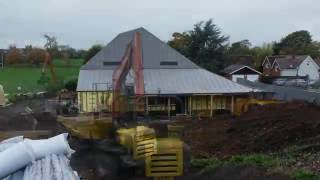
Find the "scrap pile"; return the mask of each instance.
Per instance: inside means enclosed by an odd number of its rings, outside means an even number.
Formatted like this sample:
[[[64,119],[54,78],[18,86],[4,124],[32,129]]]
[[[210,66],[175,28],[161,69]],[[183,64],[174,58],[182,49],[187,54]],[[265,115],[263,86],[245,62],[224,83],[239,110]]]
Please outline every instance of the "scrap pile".
[[[251,153],[266,152],[278,150],[286,146],[301,142],[303,139],[313,137],[319,135],[320,131],[320,123],[319,119],[320,115],[320,107],[310,104],[299,102],[291,102],[293,103],[277,104],[256,107],[252,107],[250,111],[239,117],[232,117],[228,115],[218,116],[214,120],[188,121],[180,121],[179,123],[185,126],[184,138],[185,142],[191,146],[192,152],[196,155],[214,155],[222,157],[242,153]]]
[[[69,165],[68,158],[73,152],[68,143],[66,139],[68,134],[63,134],[47,139],[39,140],[35,140],[25,139],[21,136],[13,138],[0,142],[0,179],[9,180],[31,180],[35,179],[74,180],[78,180],[79,178],[76,172],[75,173]]]

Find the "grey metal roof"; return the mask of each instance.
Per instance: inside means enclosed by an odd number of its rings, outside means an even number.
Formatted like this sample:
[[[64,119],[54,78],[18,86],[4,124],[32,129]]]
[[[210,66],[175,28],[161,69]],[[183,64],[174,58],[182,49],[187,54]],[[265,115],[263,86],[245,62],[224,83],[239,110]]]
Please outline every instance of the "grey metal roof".
[[[145,69],[144,72],[145,94],[213,94],[240,93],[248,93],[254,90],[236,83],[225,78],[210,72],[204,69],[198,69]]]
[[[113,70],[104,70],[98,69],[96,70],[80,70],[79,76],[78,78],[77,91],[105,91],[109,90],[112,86],[112,80]]]
[[[218,75],[210,72],[204,69],[198,68],[200,69],[144,69],[144,74],[145,94],[190,94],[199,94],[242,93],[247,93],[253,91],[253,89],[243,86]],[[113,70],[81,70],[79,76],[77,91],[104,91],[111,90],[112,80],[112,76]]]
[[[140,32],[141,36],[142,53],[143,63],[143,68],[147,69],[149,68],[153,68],[157,69],[162,68],[166,69],[191,68],[198,68],[198,66],[162,41],[152,34],[143,28],[139,28],[126,32],[120,34],[98,53],[83,66],[82,69],[115,69],[117,66],[104,66],[102,62],[108,61],[119,62],[124,54],[125,50],[127,46],[133,39],[135,32]],[[178,62],[178,66],[170,65],[160,65],[160,61],[174,61]]]

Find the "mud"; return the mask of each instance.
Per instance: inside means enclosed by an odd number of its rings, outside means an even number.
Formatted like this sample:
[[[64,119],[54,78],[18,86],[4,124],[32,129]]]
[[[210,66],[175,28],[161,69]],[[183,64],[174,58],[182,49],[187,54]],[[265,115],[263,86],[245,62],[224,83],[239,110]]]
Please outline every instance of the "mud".
[[[220,116],[216,116],[213,120],[181,121],[177,123],[185,125],[184,141],[191,146],[191,150],[195,156],[204,156],[215,155],[221,157],[237,154],[265,152],[276,151],[290,145],[294,144],[303,140],[303,139],[316,136],[320,134],[320,123],[319,119],[320,115],[320,108],[313,105],[299,102],[290,103],[264,106],[265,107],[252,107],[250,111],[239,117],[233,117],[229,115]]]
[[[290,180],[290,177],[286,175],[280,174],[276,174],[268,172],[267,169],[261,167],[251,166],[244,166],[224,165],[226,166],[219,167],[213,170],[195,175],[193,175],[190,177],[184,179],[189,180],[199,180],[197,179],[206,180]]]

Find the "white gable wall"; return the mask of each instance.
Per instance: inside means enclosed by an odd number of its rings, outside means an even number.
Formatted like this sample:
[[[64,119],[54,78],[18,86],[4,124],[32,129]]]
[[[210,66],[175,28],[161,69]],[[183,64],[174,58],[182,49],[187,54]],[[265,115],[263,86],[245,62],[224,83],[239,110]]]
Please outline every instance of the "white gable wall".
[[[232,76],[232,81],[237,82],[238,77],[239,78],[246,79],[246,80],[254,82],[259,80],[259,75],[257,74],[250,74],[246,75],[242,74],[235,74],[233,75]]]
[[[308,75],[310,80],[311,81],[315,81],[319,80],[319,67],[309,55],[300,65],[298,71],[298,75],[300,76],[304,76]]]

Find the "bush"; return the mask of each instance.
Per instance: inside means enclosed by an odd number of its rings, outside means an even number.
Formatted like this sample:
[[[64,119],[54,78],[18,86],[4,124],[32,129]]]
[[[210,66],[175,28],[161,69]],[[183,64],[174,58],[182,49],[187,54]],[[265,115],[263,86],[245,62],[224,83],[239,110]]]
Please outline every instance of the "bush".
[[[76,78],[69,80],[65,83],[64,88],[68,90],[69,91],[76,91],[78,79]]]
[[[232,156],[231,159],[228,160],[228,164],[229,163],[237,165],[251,165],[267,167],[273,167],[279,165],[279,161],[276,159],[272,157],[267,155],[257,154],[253,154],[251,155],[240,155]]]
[[[294,172],[292,176],[292,179],[295,180],[319,180],[320,178],[320,176],[317,174],[309,171],[303,170],[298,170]]]
[[[195,168],[199,168],[201,169],[211,166],[217,166],[222,164],[222,163],[219,159],[212,157],[213,158],[203,159],[195,159],[191,160],[191,166]]]
[[[47,82],[46,89],[47,90],[49,94],[56,95],[56,93],[63,89],[64,87],[64,83],[62,82],[64,82],[62,77],[57,77],[57,82],[55,83],[54,84],[50,78],[50,80],[48,84]]]

